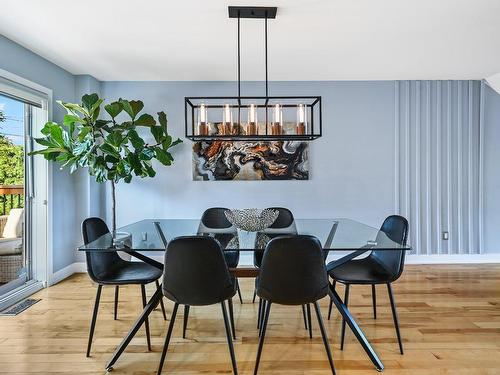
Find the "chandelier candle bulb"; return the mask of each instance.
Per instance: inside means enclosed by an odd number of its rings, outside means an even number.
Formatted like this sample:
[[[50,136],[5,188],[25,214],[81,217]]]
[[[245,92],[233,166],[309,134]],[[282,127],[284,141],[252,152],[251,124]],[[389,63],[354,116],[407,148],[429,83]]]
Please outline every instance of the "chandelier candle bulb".
[[[201,103],[203,104],[200,104],[199,113],[199,128],[198,130],[200,135],[204,136],[209,134],[209,128],[207,122],[207,110],[205,104]]]
[[[248,116],[247,135],[256,135],[257,133],[257,109],[255,104],[250,104],[248,114]]]
[[[299,135],[303,135],[305,134],[306,126],[306,118],[305,105],[303,104],[299,104],[297,108],[297,121],[296,134]]]
[[[232,113],[231,108],[229,104],[225,104],[224,106],[223,117],[223,121],[221,130],[221,134],[226,135],[230,135],[233,121],[232,118]]]
[[[274,107],[274,120],[271,126],[271,134],[274,135],[281,135],[282,133],[282,110],[280,104],[276,104]]]

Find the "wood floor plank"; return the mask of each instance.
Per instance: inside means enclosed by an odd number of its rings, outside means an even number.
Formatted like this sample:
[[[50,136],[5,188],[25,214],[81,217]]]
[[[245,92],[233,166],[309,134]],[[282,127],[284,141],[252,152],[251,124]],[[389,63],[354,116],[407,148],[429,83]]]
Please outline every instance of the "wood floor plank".
[[[428,265],[424,266],[407,266],[402,278],[393,285],[405,351],[403,357],[399,354],[387,292],[384,286],[377,287],[378,319],[372,319],[371,286],[353,286],[350,295],[350,309],[384,363],[387,375],[500,375],[500,265]],[[135,286],[121,287],[118,321],[113,320],[114,287],[103,288],[91,359],[85,357],[88,330],[96,288],[85,274],[78,274],[35,295],[41,301],[17,317],[0,317],[0,374],[104,374],[106,362],[141,311],[140,287]],[[304,329],[300,307],[274,306],[270,318],[259,374],[313,375],[330,373],[317,323],[313,320],[313,339],[309,339],[308,332]],[[182,339],[182,310],[176,323],[164,370],[166,374],[232,374],[220,306],[191,308],[186,339]],[[142,328],[114,367],[113,374],[142,375],[155,373],[168,324],[159,310],[151,315],[152,352],[147,351],[145,335]],[[234,344],[240,374],[252,374],[258,342],[256,326],[258,303],[251,304],[254,283],[252,279],[239,279],[245,304],[234,301],[237,340]],[[376,374],[375,370],[349,330],[346,334],[346,345],[342,352],[339,348],[340,316],[335,310],[330,321],[326,320],[328,299],[320,301],[338,375]],[[167,317],[171,313],[173,305],[166,301]],[[154,284],[147,287],[148,296],[154,292]],[[343,286],[338,286],[338,292],[343,295]]]

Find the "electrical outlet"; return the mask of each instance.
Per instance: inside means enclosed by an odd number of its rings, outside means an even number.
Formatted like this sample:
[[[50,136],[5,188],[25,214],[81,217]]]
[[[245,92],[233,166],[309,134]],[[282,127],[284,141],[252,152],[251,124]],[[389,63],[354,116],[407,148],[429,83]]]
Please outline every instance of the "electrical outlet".
[[[447,231],[443,231],[442,234],[442,239],[445,240],[449,240],[449,232]]]

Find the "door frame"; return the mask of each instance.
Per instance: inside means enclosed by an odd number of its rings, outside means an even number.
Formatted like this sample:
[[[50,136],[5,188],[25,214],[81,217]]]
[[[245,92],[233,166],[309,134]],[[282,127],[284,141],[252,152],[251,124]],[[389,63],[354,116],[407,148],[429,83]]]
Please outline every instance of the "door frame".
[[[32,280],[20,287],[15,289],[0,299],[0,311],[11,305],[16,303],[48,285],[53,269],[52,255],[53,244],[52,231],[53,227],[52,192],[52,183],[53,167],[47,160],[37,157],[32,165],[36,166],[38,176],[42,176],[42,187],[37,193],[35,197],[37,201],[38,216],[41,220],[37,223],[37,230],[38,236],[32,236],[32,252],[31,257],[33,265],[33,269]],[[27,88],[41,92],[47,96],[47,120],[51,122],[53,115],[53,90],[5,70],[0,69],[0,77]],[[33,136],[39,135],[44,124],[36,123],[32,131]],[[42,206],[45,206],[45,212],[40,212]],[[38,249],[33,253],[33,248]]]

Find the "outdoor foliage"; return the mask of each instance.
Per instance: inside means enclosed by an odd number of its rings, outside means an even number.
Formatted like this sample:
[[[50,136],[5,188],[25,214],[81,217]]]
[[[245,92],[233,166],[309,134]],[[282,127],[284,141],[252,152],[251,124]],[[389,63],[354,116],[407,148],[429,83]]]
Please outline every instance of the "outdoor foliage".
[[[109,114],[111,120],[99,119],[102,101],[96,93],[83,96],[81,105],[58,101],[67,111],[62,124],[48,122],[41,131],[46,136],[35,141],[46,148],[34,152],[31,154],[42,154],[46,159],[58,162],[62,168],[68,167],[71,173],[80,168],[88,167],[90,174],[95,177],[97,182],[111,181],[116,183],[122,180],[128,183],[132,180],[133,176],[144,177],[154,177],[156,173],[151,162],[155,159],[165,166],[170,166],[174,159],[168,150],[182,141],[178,139],[174,141],[168,133],[166,112],[158,112],[158,122],[150,115],[145,113],[140,114],[144,106],[142,101],[130,101],[122,99],[104,106],[105,111]],[[154,140],[152,143],[148,143],[138,134],[138,127],[148,128]],[[116,119],[121,113],[126,114],[128,119],[120,123]]]
[[[24,162],[23,147],[15,145],[7,138],[3,135],[0,134],[0,185],[23,185],[24,181]]]
[[[13,144],[11,140],[0,133],[0,185],[24,185],[24,158],[23,147]],[[11,196],[0,196],[0,215],[7,214],[9,213],[11,207],[10,200]],[[23,207],[23,197],[12,199],[12,208]],[[4,113],[0,110],[0,123],[6,120]]]

